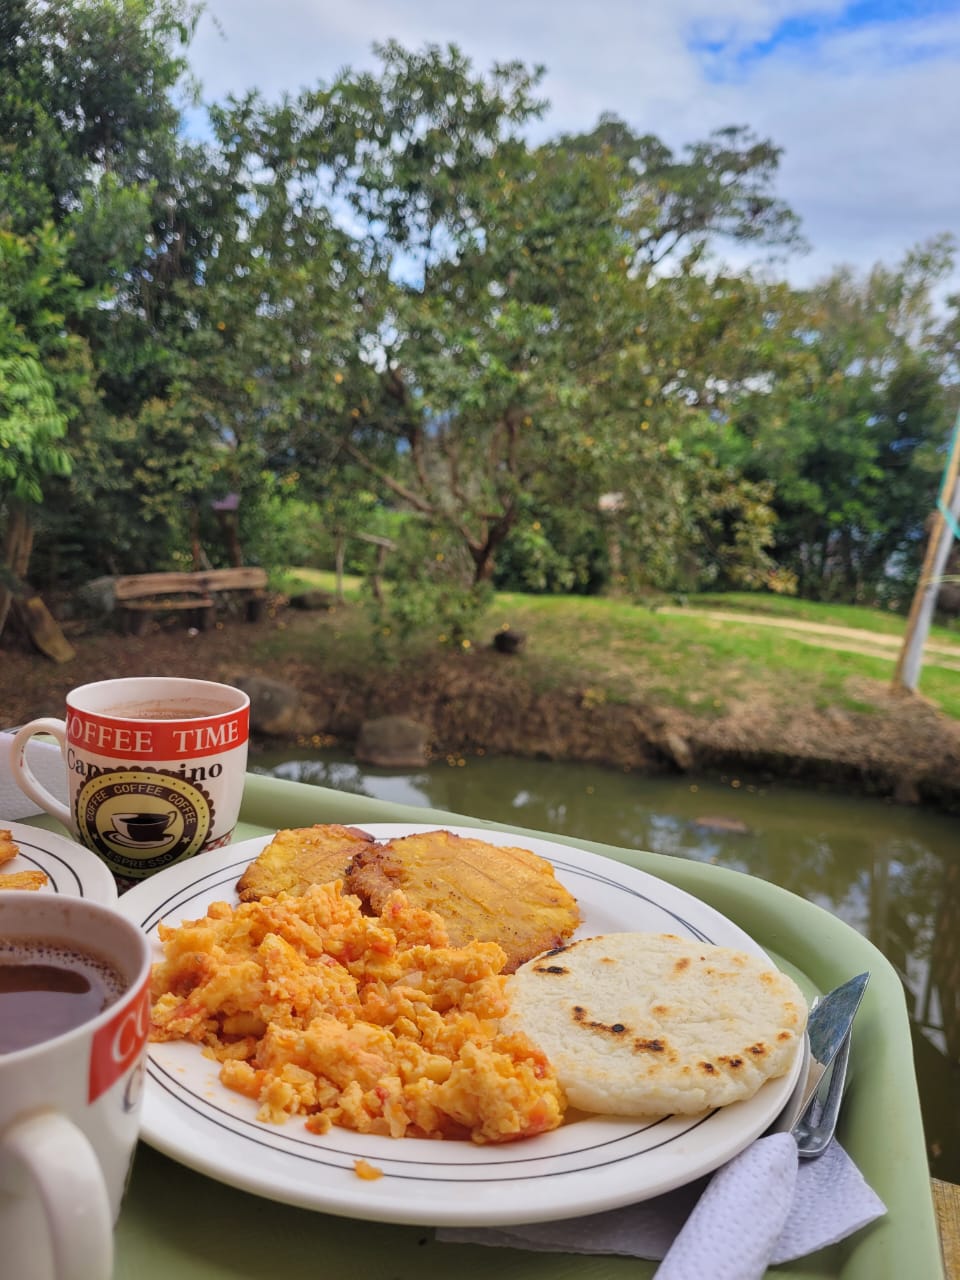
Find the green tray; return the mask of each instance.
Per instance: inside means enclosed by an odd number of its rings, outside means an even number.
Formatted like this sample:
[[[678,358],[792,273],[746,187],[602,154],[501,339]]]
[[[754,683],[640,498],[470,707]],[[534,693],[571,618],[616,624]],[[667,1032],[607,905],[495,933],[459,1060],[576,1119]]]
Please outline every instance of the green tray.
[[[849,1086],[838,1137],[888,1208],[888,1215],[839,1245],[770,1271],[768,1275],[851,1280],[935,1280],[943,1275],[912,1055],[909,1023],[901,984],[891,965],[867,940],[827,912],[778,887],[735,871],[674,858],[535,832],[636,866],[705,900],[749,932],[763,946],[785,960],[814,988],[824,991],[865,969],[872,975],[855,1027]],[[638,1280],[653,1275],[657,1264],[615,1257],[587,1257],[436,1243],[429,1228],[405,1227],[345,1219],[277,1204],[233,1189],[194,1173],[141,1144],[117,1230],[116,1280],[211,1280],[222,1277],[276,1278],[284,1280],[473,1280],[494,1275],[500,1280]],[[278,828],[328,822],[398,821],[501,827],[450,813],[374,800],[318,787],[248,775],[237,840]]]

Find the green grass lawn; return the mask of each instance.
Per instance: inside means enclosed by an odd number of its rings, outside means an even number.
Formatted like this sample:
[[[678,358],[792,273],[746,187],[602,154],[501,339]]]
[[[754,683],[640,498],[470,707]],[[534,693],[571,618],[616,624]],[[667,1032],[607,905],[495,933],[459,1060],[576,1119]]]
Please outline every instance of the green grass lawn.
[[[686,608],[667,612],[623,599],[499,593],[470,638],[474,646],[488,646],[495,631],[507,625],[528,635],[525,657],[529,678],[543,688],[574,687],[585,700],[635,701],[679,707],[708,719],[723,715],[737,702],[749,698],[774,698],[784,710],[836,708],[868,714],[878,709],[889,688],[899,647],[890,646],[889,655],[861,654],[812,643],[781,628],[740,626],[707,617],[708,609],[743,613],[745,623],[755,614],[902,636],[906,619],[877,610],[744,593],[721,593],[689,597]],[[322,651],[315,654],[346,669],[374,661],[369,622],[359,606],[361,579],[347,577],[344,582],[345,609],[334,611],[329,625],[318,629],[312,641]],[[933,665],[932,654],[921,674],[919,693],[951,717],[960,718],[960,672]],[[283,579],[287,593],[311,587],[334,592],[333,573],[298,568]],[[436,643],[436,637],[426,635],[406,650],[407,656],[420,655]],[[955,643],[960,663],[960,639],[947,628],[933,628],[929,637]]]
[[[864,683],[875,683],[884,691],[892,678],[896,648],[888,658],[836,650],[808,643],[781,630],[731,626],[697,613],[665,614],[625,602],[607,600],[510,596],[499,596],[492,611],[493,618],[525,631],[536,641],[530,648],[547,660],[555,679],[561,683],[579,671],[609,697],[640,698],[682,707],[708,717],[726,713],[732,700],[773,694],[782,706],[871,711],[875,704],[864,693]],[[960,718],[960,673],[928,666],[923,673],[920,692],[949,714]],[[822,614],[812,620],[850,626],[849,616],[841,623]]]
[[[290,569],[282,573],[271,575],[271,586],[276,590],[291,595],[310,589],[319,589],[335,595],[337,585],[335,573],[331,571],[301,567]],[[353,575],[344,575],[343,584],[344,598],[349,599],[358,599],[363,579]]]

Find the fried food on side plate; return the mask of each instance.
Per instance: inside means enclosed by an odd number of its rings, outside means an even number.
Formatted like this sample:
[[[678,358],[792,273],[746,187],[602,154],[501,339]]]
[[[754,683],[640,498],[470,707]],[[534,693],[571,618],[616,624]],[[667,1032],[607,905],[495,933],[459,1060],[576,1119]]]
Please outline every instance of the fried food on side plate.
[[[0,874],[0,891],[13,890],[38,890],[48,883],[48,876],[41,870],[27,870],[25,871]]]
[[[28,870],[0,874],[0,890],[38,890],[49,882],[47,876],[42,870]],[[13,840],[9,829],[0,829],[0,866],[13,860],[19,853],[19,847]]]
[[[12,860],[18,855],[19,849],[17,845],[13,840],[9,829],[0,829],[0,865]]]
[[[493,845],[440,830],[397,838],[385,844],[364,844],[357,849],[344,884],[344,891],[359,896],[373,912],[379,913],[391,893],[400,888],[411,905],[439,913],[446,923],[451,945],[463,946],[473,940],[498,942],[508,956],[502,972],[510,973],[523,962],[563,942],[577,927],[580,917],[576,899],[556,880],[551,863],[526,849]]]
[[[280,830],[255,861],[250,864],[238,882],[237,888],[241,902],[256,901],[264,897],[276,897],[281,891],[299,895],[312,885],[325,883],[344,878],[349,863],[358,849],[368,846],[373,838],[358,828],[332,824],[320,824],[312,827]]]

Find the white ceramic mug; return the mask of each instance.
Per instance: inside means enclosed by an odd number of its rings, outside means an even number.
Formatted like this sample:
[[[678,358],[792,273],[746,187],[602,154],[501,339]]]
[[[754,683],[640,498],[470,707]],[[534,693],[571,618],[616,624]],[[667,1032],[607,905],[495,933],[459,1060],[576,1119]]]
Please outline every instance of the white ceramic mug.
[[[61,1034],[0,1055],[0,1274],[19,1280],[109,1280],[113,1262],[113,1226],[118,1215],[138,1135],[149,1020],[150,947],[145,933],[114,910],[86,899],[54,894],[0,891],[0,966],[9,961],[11,949],[40,941],[58,949],[57,963],[69,970],[79,953],[103,961],[117,978],[114,1000],[105,1009]],[[17,1015],[6,1012],[5,1040]]]
[[[249,729],[249,697],[241,690],[224,684],[181,677],[135,677],[90,683],[66,695],[66,719],[36,718],[16,732],[11,745],[11,773],[21,789],[107,863],[122,889],[176,862],[227,843],[237,822],[245,777]],[[68,805],[50,793],[34,776],[24,751],[29,740],[39,734],[51,735],[58,741],[67,771]]]

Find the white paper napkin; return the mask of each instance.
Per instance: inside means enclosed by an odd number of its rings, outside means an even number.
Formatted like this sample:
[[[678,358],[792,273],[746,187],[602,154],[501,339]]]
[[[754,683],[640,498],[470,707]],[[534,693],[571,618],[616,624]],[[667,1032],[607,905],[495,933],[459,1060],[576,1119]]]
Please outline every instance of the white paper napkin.
[[[0,826],[3,821],[16,821],[41,813],[40,807],[22,791],[13,778],[11,762],[11,749],[13,734],[3,731],[0,735]],[[59,748],[55,743],[32,739],[26,748],[28,762],[39,782],[66,805],[67,789],[66,769]]]
[[[887,1212],[882,1203],[836,1140],[817,1160],[799,1161],[793,1136],[783,1133],[761,1138],[706,1180],[636,1205],[564,1221],[520,1225],[504,1228],[441,1228],[436,1232],[437,1240],[553,1252],[621,1255],[662,1261],[656,1280],[758,1280],[769,1266],[799,1258],[847,1237]]]

